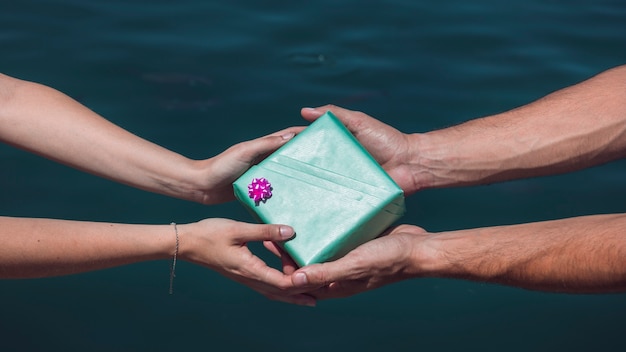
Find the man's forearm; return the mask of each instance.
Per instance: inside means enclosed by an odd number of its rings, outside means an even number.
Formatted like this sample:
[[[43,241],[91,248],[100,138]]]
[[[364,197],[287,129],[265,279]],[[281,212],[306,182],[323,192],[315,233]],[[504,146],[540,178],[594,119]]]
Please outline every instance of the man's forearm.
[[[525,106],[500,114],[470,121],[450,128],[412,136],[415,148],[413,168],[419,189],[482,184],[520,178],[562,173],[608,162],[626,156],[626,65],[605,72],[579,84],[563,89]]]
[[[490,282],[536,290],[585,293],[626,291],[626,213],[614,215],[598,215],[516,225],[494,227],[447,232],[433,235],[429,242],[434,251],[430,276],[457,278],[486,282]]]

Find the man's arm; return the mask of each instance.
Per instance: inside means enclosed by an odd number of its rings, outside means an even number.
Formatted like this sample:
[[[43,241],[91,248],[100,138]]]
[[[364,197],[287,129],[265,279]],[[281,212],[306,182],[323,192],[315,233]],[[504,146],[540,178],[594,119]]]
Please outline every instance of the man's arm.
[[[432,269],[436,276],[458,278],[497,283],[537,290],[560,292],[573,292],[588,293],[626,291],[626,214],[621,214],[587,216],[565,219],[524,224],[473,229],[449,232],[433,238],[438,257],[438,263]]]
[[[402,188],[408,194],[427,188],[473,185],[527,177],[568,172],[626,157],[626,65],[602,73],[574,86],[563,89],[525,106],[500,114],[474,120],[449,128],[422,134],[405,134],[365,114],[330,106],[302,110],[303,117],[311,122],[328,109],[334,112]],[[394,229],[391,234],[366,243],[335,262],[309,266],[295,271],[294,283],[305,289],[328,285],[315,293],[319,297],[345,296],[412,277],[446,277],[498,283],[531,289],[564,292],[610,292],[626,290],[626,214],[591,216],[544,222],[429,234],[419,227],[406,225]]]
[[[467,122],[457,126],[414,136],[414,162],[419,187],[442,187],[491,183],[500,181],[568,172],[608,162],[626,156],[626,65],[607,71],[576,85],[558,91],[525,106],[500,114]]]
[[[525,106],[503,113],[466,122],[457,126],[425,133],[405,134],[363,113],[351,111],[330,105],[317,108],[306,108],[302,110],[303,117],[311,122],[329,109],[339,118],[403,189],[408,195],[422,189],[483,184],[520,178],[560,173],[576,170],[608,162],[626,156],[626,65],[609,70],[578,84],[558,91]]]
[[[321,288],[313,293],[318,299],[347,296],[405,279],[425,277],[452,278],[500,284],[534,290],[574,293],[605,293],[626,291],[626,214],[588,216],[516,225],[481,228],[437,233],[428,233],[416,226],[404,225],[395,228],[390,234],[366,243],[336,261],[304,267],[296,271],[293,277],[295,284],[302,289]]]

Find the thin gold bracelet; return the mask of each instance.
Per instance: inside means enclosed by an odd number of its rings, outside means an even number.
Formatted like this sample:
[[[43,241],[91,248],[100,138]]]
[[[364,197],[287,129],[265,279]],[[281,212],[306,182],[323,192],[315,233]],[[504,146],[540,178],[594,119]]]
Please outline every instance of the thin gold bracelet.
[[[172,264],[171,262],[170,274],[169,295],[173,294],[173,283],[175,275],[175,270],[177,258],[177,256],[179,248],[179,236],[177,228],[177,225],[174,221],[170,224],[173,225],[175,232],[176,238],[176,242],[175,251],[173,257]]]

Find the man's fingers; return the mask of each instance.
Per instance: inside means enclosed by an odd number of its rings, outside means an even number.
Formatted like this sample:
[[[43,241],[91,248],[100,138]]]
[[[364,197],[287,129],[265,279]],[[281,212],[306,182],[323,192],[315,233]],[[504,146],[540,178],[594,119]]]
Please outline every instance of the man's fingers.
[[[358,255],[354,255],[351,253],[335,261],[309,265],[299,269],[292,274],[292,282],[296,289],[306,288],[307,289],[316,289],[324,286],[333,285],[340,283],[347,282],[361,278],[364,269]]]
[[[289,275],[285,275],[278,270],[268,266],[259,258],[254,256],[244,270],[240,270],[239,279],[236,276],[235,280],[245,284],[259,292],[267,297],[272,299],[294,304],[310,306],[315,306],[316,300],[312,296],[301,293],[296,293]]]
[[[265,248],[276,256],[280,258],[281,257],[281,253],[279,248],[277,244],[271,241],[264,241],[263,244]]]
[[[274,242],[268,241],[264,241],[263,244],[265,248],[281,259],[283,271],[283,273],[289,275],[296,271],[298,268],[297,264],[295,263],[287,253]]]
[[[282,250],[281,259],[283,271],[285,274],[290,275],[294,273],[298,268],[298,266],[288,254],[283,251]]]
[[[305,294],[300,294],[289,296],[277,295],[267,294],[264,296],[269,299],[297,305],[308,306],[312,307],[316,306],[317,300],[313,297],[309,295]]]
[[[327,111],[322,107],[318,107],[320,108],[302,108],[301,111],[301,116],[306,120],[310,122],[314,121],[315,120],[321,116]]]
[[[334,274],[328,270],[327,271],[328,265],[324,263],[322,264],[315,264],[304,267],[296,271],[292,275],[292,282],[296,288],[318,288],[326,286],[340,278]]]
[[[324,106],[313,108],[305,108],[301,109],[301,114],[303,118],[311,122],[322,116],[325,112],[330,111],[354,134],[358,133],[360,128],[367,119],[363,119],[368,116],[360,112],[347,109],[330,104]]]
[[[330,111],[334,114],[338,116],[340,119],[348,115],[353,111],[331,104],[328,104],[323,106],[312,108],[302,108],[301,113],[302,117],[308,121],[313,121],[323,115],[325,112]]]

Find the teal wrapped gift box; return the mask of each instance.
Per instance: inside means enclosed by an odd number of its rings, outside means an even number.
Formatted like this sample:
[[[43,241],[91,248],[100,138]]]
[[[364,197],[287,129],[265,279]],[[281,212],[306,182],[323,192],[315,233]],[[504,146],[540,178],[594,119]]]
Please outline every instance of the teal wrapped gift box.
[[[233,185],[236,198],[249,210],[259,222],[291,225],[297,234],[292,239],[280,244],[299,266],[336,260],[358,246],[376,237],[405,213],[404,192],[381,167],[341,122],[331,112],[327,112],[291,140],[261,162],[247,170]],[[254,180],[265,178],[271,185],[271,197],[257,202],[249,196],[249,186]]]

